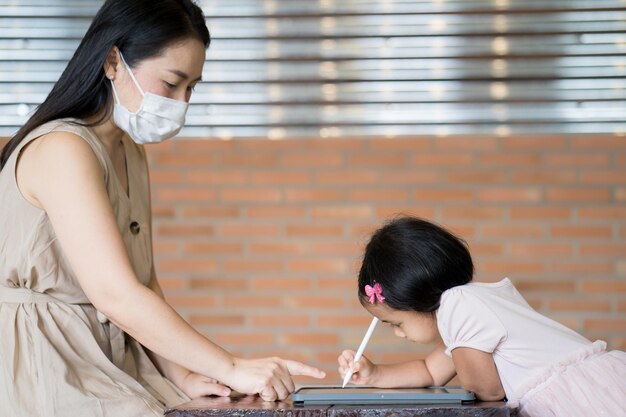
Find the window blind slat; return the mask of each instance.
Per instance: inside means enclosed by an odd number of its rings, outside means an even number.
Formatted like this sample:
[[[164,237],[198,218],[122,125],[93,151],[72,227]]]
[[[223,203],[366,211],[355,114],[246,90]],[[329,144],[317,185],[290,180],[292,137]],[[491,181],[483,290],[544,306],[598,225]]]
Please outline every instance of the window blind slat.
[[[443,134],[586,133],[626,133],[626,4],[620,0],[532,0],[518,1],[462,0],[432,1],[422,0],[280,1],[274,0],[198,1],[205,12],[212,37],[203,76],[192,97],[187,126],[180,134],[188,136],[245,137],[268,137]],[[0,3],[0,136],[10,136],[45,97],[69,60],[102,2],[94,0],[25,0]]]

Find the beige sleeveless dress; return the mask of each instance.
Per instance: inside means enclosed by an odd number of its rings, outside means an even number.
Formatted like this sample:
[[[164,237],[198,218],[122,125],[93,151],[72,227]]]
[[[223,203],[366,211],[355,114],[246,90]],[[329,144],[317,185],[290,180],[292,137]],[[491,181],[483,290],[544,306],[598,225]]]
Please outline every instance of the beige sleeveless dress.
[[[83,292],[65,256],[46,213],[25,201],[16,185],[15,168],[19,152],[30,141],[52,131],[68,131],[80,136],[90,145],[102,166],[108,195],[136,275],[145,286],[150,280],[152,261],[148,172],[144,149],[124,136],[130,197],[123,190],[104,147],[90,129],[72,123],[69,118],[48,123],[31,132],[12,154],[0,174],[0,417],[126,417],[163,416],[163,407],[176,405],[189,400],[184,394],[160,374],[139,343],[123,332],[95,309]]]

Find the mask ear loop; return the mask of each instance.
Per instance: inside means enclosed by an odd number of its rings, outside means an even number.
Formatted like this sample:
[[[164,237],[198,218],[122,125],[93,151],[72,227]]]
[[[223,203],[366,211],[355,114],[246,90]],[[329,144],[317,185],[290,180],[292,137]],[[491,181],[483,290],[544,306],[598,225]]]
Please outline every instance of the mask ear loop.
[[[116,90],[113,79],[110,79],[111,84],[113,93],[114,99],[117,105],[121,103],[119,99],[119,97]]]
[[[121,59],[131,78],[138,89],[142,95],[142,97],[146,95],[136,79],[132,71],[126,62],[120,50],[119,53]]]

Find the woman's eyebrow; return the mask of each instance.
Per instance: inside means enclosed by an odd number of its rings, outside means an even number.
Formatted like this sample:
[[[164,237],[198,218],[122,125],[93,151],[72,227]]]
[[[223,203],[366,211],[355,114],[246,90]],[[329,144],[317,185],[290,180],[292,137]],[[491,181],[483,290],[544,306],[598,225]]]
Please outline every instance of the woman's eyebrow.
[[[182,71],[173,69],[169,69],[168,71],[172,73],[185,80],[189,79],[190,78],[189,75]],[[193,81],[201,81],[202,79],[201,75],[200,77],[197,78]]]

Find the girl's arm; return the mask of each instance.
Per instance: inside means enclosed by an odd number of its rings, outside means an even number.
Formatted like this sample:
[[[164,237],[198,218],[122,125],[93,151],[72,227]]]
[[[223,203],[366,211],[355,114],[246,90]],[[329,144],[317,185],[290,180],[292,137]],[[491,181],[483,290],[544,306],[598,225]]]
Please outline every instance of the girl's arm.
[[[444,353],[445,349],[444,343],[439,343],[433,351],[423,360],[417,360],[393,364],[375,365],[364,357],[352,367],[355,371],[351,381],[357,384],[365,384],[383,388],[412,387],[424,387],[434,385],[444,385],[455,376],[454,361]],[[343,377],[354,357],[354,352],[346,351],[340,358],[340,373]]]
[[[424,387],[434,385],[444,385],[455,376],[455,368],[454,363],[451,358],[444,354],[445,348],[444,343],[439,343],[433,351],[423,360],[418,360],[395,364],[383,365],[377,365],[374,372],[374,380],[373,385],[380,387]]]
[[[499,401],[506,397],[492,354],[471,348],[463,347],[459,347],[452,350],[452,357],[460,380],[464,389],[474,392],[478,398],[484,401]]]
[[[22,155],[17,174],[22,193],[29,201],[45,210],[82,289],[96,308],[122,329],[146,347],[160,356],[185,368],[220,381],[244,393],[260,393],[264,399],[284,398],[294,389],[290,374],[302,373],[320,378],[323,372],[302,364],[275,358],[254,361],[236,358],[204,337],[185,322],[169,305],[150,289],[141,284],[135,275],[119,231],[103,181],[103,172],[90,146],[81,138],[66,132],[53,132],[31,143]]]

